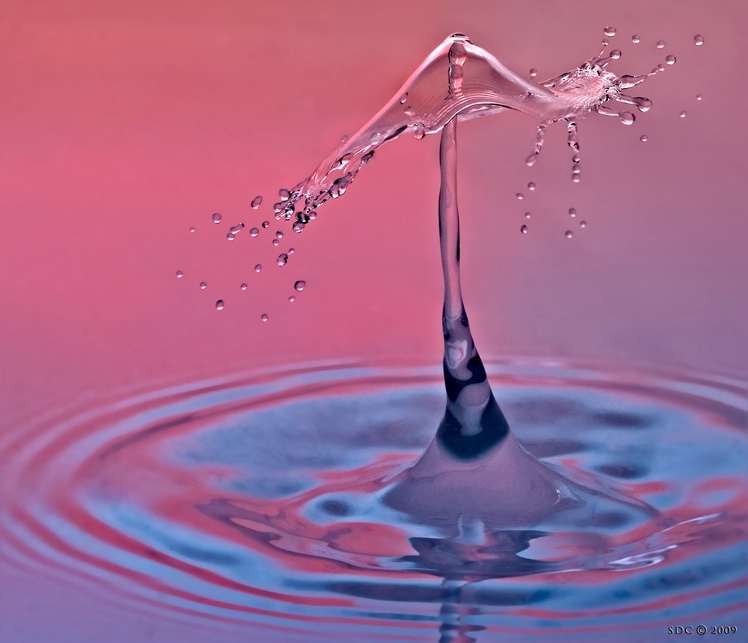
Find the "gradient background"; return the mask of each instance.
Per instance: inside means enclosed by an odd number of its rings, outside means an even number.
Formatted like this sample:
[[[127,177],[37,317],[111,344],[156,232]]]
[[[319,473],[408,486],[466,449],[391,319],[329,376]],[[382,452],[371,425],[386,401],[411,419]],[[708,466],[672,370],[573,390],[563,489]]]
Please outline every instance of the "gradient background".
[[[596,52],[606,24],[619,29],[612,43],[625,54],[611,69],[620,73],[645,73],[671,52],[679,62],[637,89],[656,104],[630,128],[613,119],[592,116],[580,125],[583,182],[572,186],[563,126],[551,128],[543,156],[531,171],[521,162],[532,147],[535,123],[516,113],[463,123],[459,128],[464,288],[478,347],[487,355],[525,355],[659,365],[695,372],[747,374],[748,197],[745,63],[748,5],[742,0],[468,2],[414,1],[128,1],[3,1],[0,9],[0,343],[0,429],[71,399],[99,396],[118,388],[320,358],[374,358],[433,363],[441,358],[441,292],[436,221],[438,137],[400,140],[383,148],[344,197],[323,207],[317,221],[292,242],[298,251],[284,269],[270,264],[257,276],[251,266],[273,255],[268,238],[224,240],[229,224],[256,224],[268,216],[279,187],[291,187],[386,102],[426,55],[449,33],[461,30],[521,75],[536,66],[542,79],[572,68]],[[24,579],[2,594],[0,621],[9,641],[46,641],[45,631],[86,642],[88,628],[115,628],[124,640],[146,640],[151,616],[125,626],[123,616],[96,597]],[[309,284],[293,305],[284,300],[299,277]],[[579,231],[565,213],[573,205],[589,226]],[[266,197],[259,215],[248,208],[256,193]],[[528,236],[518,233],[527,209],[533,212]],[[209,223],[214,210],[225,215],[221,227]],[[707,39],[703,47],[692,45],[696,32]],[[213,308],[218,297],[227,300],[225,311]],[[532,195],[524,188],[530,179],[539,186]]]

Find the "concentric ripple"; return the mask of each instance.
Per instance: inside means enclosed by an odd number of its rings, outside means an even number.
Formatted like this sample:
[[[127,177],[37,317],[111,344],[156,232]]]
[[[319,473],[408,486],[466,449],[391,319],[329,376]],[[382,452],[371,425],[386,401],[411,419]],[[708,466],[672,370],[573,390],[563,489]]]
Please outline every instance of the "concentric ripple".
[[[744,388],[733,380],[507,362],[489,367],[496,394],[520,441],[536,456],[568,475],[654,507],[657,514],[644,520],[600,519],[594,525],[536,526],[496,531],[479,522],[462,521],[452,532],[407,518],[381,502],[396,476],[416,460],[431,439],[443,411],[441,372],[430,368],[392,369],[361,365],[312,365],[189,384],[125,397],[20,424],[0,442],[2,492],[8,498],[0,524],[3,564],[84,584],[96,583],[121,596],[122,611],[143,604],[177,618],[214,619],[245,629],[282,626],[324,640],[332,632],[350,634],[357,641],[461,635],[464,640],[495,640],[482,631],[502,632],[502,639],[592,640],[603,631],[609,637],[662,635],[676,621],[746,623],[747,442]]]

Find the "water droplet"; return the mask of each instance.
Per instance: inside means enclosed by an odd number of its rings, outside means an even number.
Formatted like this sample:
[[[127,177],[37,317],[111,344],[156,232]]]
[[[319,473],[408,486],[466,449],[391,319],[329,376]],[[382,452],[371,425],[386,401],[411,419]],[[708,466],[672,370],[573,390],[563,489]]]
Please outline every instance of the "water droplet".
[[[279,230],[280,231],[276,231],[275,235],[277,239],[282,239],[284,235],[283,236],[283,232]]]
[[[295,253],[295,248],[291,247],[290,249],[289,247],[288,254],[290,255]]]
[[[702,95],[701,94],[697,94],[696,96],[696,100],[699,101],[703,100],[702,99]]]
[[[639,35],[637,34],[636,34],[632,36],[632,42],[636,44],[640,43],[641,40]]]
[[[520,229],[520,230],[522,234],[526,234],[528,231],[528,226],[526,225],[522,225]]]
[[[572,174],[571,181],[574,183],[579,183],[581,179],[581,174],[577,173],[578,174]]]
[[[270,224],[269,221],[265,220],[267,221],[263,221],[262,224],[261,224],[264,229],[268,228]]]
[[[294,298],[296,297],[292,295],[288,297],[288,301],[290,302],[294,302],[296,298]]]
[[[184,275],[183,271],[179,270],[177,271],[176,272],[176,277],[181,279]]]
[[[694,43],[696,46],[700,46],[704,44],[704,38],[700,35],[695,35],[694,38]]]
[[[267,314],[266,313],[262,313],[260,317],[262,322],[267,322],[269,318]]]
[[[232,226],[229,231],[234,234],[238,233],[240,231],[245,227],[244,223],[239,223],[239,224]]]
[[[399,100],[400,104],[404,104],[407,101],[408,95],[407,91],[406,93],[402,94]]]
[[[533,191],[536,189],[536,184],[533,182],[529,182],[527,186],[528,188],[528,190]]]
[[[622,57],[622,53],[619,49],[615,49],[610,52],[610,55],[611,59],[616,60],[620,59]]]
[[[263,201],[263,197],[261,195],[257,195],[251,202],[250,206],[254,209],[258,209],[262,202]]]
[[[303,232],[305,224],[297,221],[293,225],[293,230],[295,233],[299,233]]]
[[[687,112],[685,110],[680,112],[680,116],[681,118],[685,118],[687,116]]]
[[[570,230],[568,230],[564,233],[566,238],[571,239],[573,236],[573,232]]]
[[[526,219],[530,219],[531,217],[531,212],[525,212],[524,216]]]
[[[282,202],[283,202],[287,201],[290,197],[290,193],[287,189],[283,188],[279,190],[279,196]]]
[[[207,283],[203,281],[202,283],[201,281],[199,285],[200,289],[206,289],[207,287]]]
[[[534,78],[535,77],[537,76],[538,70],[535,68],[531,68],[529,71],[529,75]]]
[[[568,211],[569,215],[572,217],[576,217],[577,212],[576,212],[575,208],[570,208]]]
[[[576,164],[580,162],[581,158],[579,154],[577,153],[572,156],[572,162]]]
[[[243,283],[240,285],[240,289],[243,291],[246,291],[248,287],[247,283]]]
[[[262,265],[258,263],[254,267],[255,272],[260,273],[262,269]]]
[[[668,65],[672,65],[676,63],[676,57],[672,55],[667,55],[669,56],[666,56],[665,60]]]
[[[225,305],[223,300],[217,300],[216,305],[216,309],[219,310],[223,310],[223,309]]]
[[[294,289],[299,292],[303,291],[307,283],[303,280],[299,280],[294,283]]]
[[[642,97],[637,97],[632,99],[635,104],[636,104],[638,109],[643,113],[644,113],[650,110],[652,106],[652,101],[646,98]]]
[[[642,134],[640,137],[640,141],[642,142],[646,142],[648,141],[648,137],[646,134]]]
[[[524,195],[522,193],[518,193],[517,192],[516,197],[518,200],[522,200],[524,199]]]
[[[525,163],[528,167],[532,167],[535,163],[537,159],[538,154],[531,154],[525,159]]]
[[[196,232],[196,228],[193,226],[192,225],[189,229],[190,232],[192,233]]]
[[[586,228],[587,224],[585,220],[581,220],[579,224],[581,228]]]
[[[660,72],[664,72],[666,68],[665,67],[663,64],[658,64],[657,71]]]
[[[414,134],[415,138],[419,140],[424,138],[425,134],[425,128],[423,124],[422,123],[418,123],[417,125],[416,123],[414,130]]]
[[[603,31],[605,35],[611,37],[615,36],[617,32],[616,28],[612,27],[605,27]]]
[[[619,115],[621,122],[625,125],[632,125],[635,121],[635,116],[632,112],[623,111]]]
[[[272,245],[275,247],[277,247],[279,245],[280,241],[277,239],[273,239],[272,241]]]
[[[230,232],[226,234],[228,241],[232,241],[235,239],[235,235],[231,232]]]
[[[276,261],[279,266],[285,266],[288,261],[288,255],[284,253],[280,253],[277,258]]]
[[[251,237],[257,237],[259,234],[259,229],[255,227],[254,227],[250,229],[249,233]]]
[[[657,49],[661,49],[665,47],[665,41],[663,40],[658,40],[656,44]]]
[[[610,45],[609,41],[607,39],[602,39],[601,43],[603,47],[604,48]]]
[[[572,167],[572,173],[575,174],[579,174],[581,171],[581,165],[577,163],[574,163]]]
[[[219,213],[215,213],[212,215],[212,219],[215,224],[219,224],[220,223],[222,219],[222,215]]]

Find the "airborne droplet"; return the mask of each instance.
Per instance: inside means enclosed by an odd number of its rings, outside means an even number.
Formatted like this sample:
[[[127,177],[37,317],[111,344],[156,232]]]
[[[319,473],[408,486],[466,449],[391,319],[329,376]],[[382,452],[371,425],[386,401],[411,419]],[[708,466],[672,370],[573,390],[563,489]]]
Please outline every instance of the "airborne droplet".
[[[288,255],[284,253],[282,253],[277,257],[276,261],[279,266],[285,266],[288,261]]]
[[[195,226],[191,226],[189,229],[190,232],[193,233],[197,230],[196,229]]]
[[[248,287],[247,283],[242,283],[240,287],[240,288],[242,291],[246,291]]]
[[[694,43],[696,46],[700,46],[704,44],[704,38],[700,35],[695,35],[694,38]]]
[[[201,281],[199,285],[200,289],[206,289],[207,287],[207,283],[203,281],[202,283]]]
[[[636,44],[640,43],[641,40],[639,35],[636,34],[632,36],[632,41],[635,45]]]
[[[279,196],[282,202],[283,202],[287,201],[290,197],[290,193],[287,189],[283,188],[279,190]]]
[[[529,75],[533,78],[536,77],[538,72],[537,69],[533,68],[532,67],[529,71]]]
[[[260,273],[262,269],[262,265],[258,263],[259,264],[256,264],[254,268],[255,272]]]
[[[635,118],[634,114],[630,112],[624,111],[619,114],[621,121],[624,125],[631,125],[635,122]]]
[[[288,301],[290,302],[294,302],[295,300],[295,296],[292,295],[288,297]]]
[[[249,233],[251,237],[257,237],[259,234],[259,229],[255,227],[254,227],[250,229]]]
[[[528,188],[528,190],[533,191],[536,189],[536,184],[533,182],[529,182],[527,186]]]
[[[215,213],[212,215],[212,219],[215,224],[219,224],[220,223],[222,219],[222,215],[219,213]]]
[[[245,226],[244,223],[239,223],[239,224],[232,226],[229,231],[234,234],[236,234],[242,230]]]
[[[269,221],[265,220],[267,221],[263,221],[262,224],[261,224],[264,229],[268,228],[270,224]]]
[[[666,56],[665,60],[668,65],[672,65],[676,63],[676,57],[672,55],[667,55],[669,56]]]
[[[577,212],[576,212],[575,208],[570,208],[568,211],[569,215],[572,217],[576,217]]]
[[[566,238],[571,239],[573,236],[573,232],[570,230],[568,230],[564,233]]]
[[[663,40],[659,40],[658,42],[657,40],[656,47],[659,49],[661,49],[665,47],[665,41]]]
[[[680,112],[680,116],[681,118],[685,118],[687,116],[687,112],[685,110]]]
[[[266,322],[267,322],[269,318],[267,314],[265,313],[263,313],[260,318],[261,318],[261,321]]]
[[[585,220],[581,220],[579,224],[581,228],[586,228],[587,224]]]
[[[522,200],[524,199],[524,195],[522,193],[518,193],[517,192],[516,197],[518,200]]]
[[[236,238],[235,237],[234,233],[230,232],[226,234],[228,241],[232,241]]]
[[[520,230],[522,234],[526,234],[528,231],[528,226],[526,225],[522,225],[520,229]]]
[[[616,28],[612,27],[605,27],[603,31],[606,36],[611,37],[615,36],[617,32]]]
[[[648,137],[646,134],[642,134],[640,137],[640,141],[642,142],[646,142],[648,141]]]
[[[262,202],[263,198],[261,195],[257,195],[251,202],[250,206],[254,209],[258,209]]]
[[[303,280],[299,280],[294,283],[294,289],[299,292],[303,291],[307,283]]]
[[[223,309],[225,305],[223,300],[217,300],[216,305],[216,309],[219,310],[223,310]]]

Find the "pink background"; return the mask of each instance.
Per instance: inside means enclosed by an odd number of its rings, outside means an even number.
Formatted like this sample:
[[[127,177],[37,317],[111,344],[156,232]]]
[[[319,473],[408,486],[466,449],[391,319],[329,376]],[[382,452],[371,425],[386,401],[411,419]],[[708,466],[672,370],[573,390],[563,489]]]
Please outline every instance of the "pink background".
[[[229,225],[241,221],[254,225],[269,215],[279,187],[291,187],[390,98],[425,56],[449,33],[461,30],[521,75],[536,66],[541,78],[555,75],[596,54],[604,25],[619,29],[612,43],[625,54],[612,68],[620,73],[641,73],[674,53],[679,62],[637,89],[656,104],[631,127],[595,116],[580,124],[583,182],[572,186],[563,126],[551,129],[542,159],[531,171],[521,162],[532,147],[534,123],[519,114],[504,114],[460,125],[464,290],[479,348],[487,355],[516,354],[668,365],[689,370],[746,374],[748,244],[745,117],[748,5],[741,0],[586,2],[284,1],[28,2],[5,0],[0,11],[0,274],[0,408],[6,425],[75,398],[165,379],[191,379],[228,371],[321,358],[372,357],[430,363],[439,362],[441,292],[436,223],[438,137],[400,140],[383,148],[344,197],[323,207],[318,220],[292,242],[298,251],[283,269],[270,264],[257,276],[251,266],[272,256],[268,235],[251,241],[244,230],[231,245],[224,239]],[[48,588],[46,618],[77,639],[81,625]],[[1,612],[30,641],[41,625]],[[85,604],[101,627],[117,622],[117,613]],[[309,284],[292,305],[284,300],[299,277]],[[574,206],[589,225],[581,231],[565,212]],[[532,210],[529,235],[519,235],[524,210]],[[265,197],[261,216],[248,208],[256,193]],[[221,227],[209,222],[213,211],[224,213]],[[704,47],[693,46],[695,33],[704,34]],[[524,188],[530,179],[539,186],[532,195]],[[222,312],[213,307],[219,297],[227,302]]]

